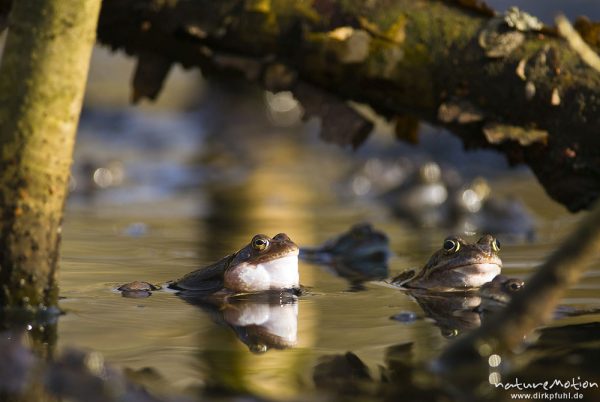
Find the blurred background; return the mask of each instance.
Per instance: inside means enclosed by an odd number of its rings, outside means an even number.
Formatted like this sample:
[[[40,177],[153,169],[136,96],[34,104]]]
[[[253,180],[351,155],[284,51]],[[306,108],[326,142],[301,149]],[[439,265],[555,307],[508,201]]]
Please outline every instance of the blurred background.
[[[444,130],[407,118],[406,131],[419,134],[417,144],[396,142],[393,126],[380,118],[368,142],[357,150],[344,149],[319,140],[319,120],[302,120],[302,109],[289,93],[270,93],[240,81],[204,81],[199,72],[173,68],[157,102],[130,106],[130,82],[134,67],[133,59],[98,46],[94,51],[86,97],[78,135],[64,229],[60,278],[61,306],[66,312],[58,324],[58,347],[75,346],[96,350],[112,363],[149,378],[148,383],[160,393],[187,392],[213,387],[279,398],[293,397],[312,388],[312,370],[321,355],[354,351],[373,369],[382,364],[389,346],[412,341],[414,362],[432,358],[456,332],[425,319],[416,303],[398,291],[376,283],[367,283],[363,292],[352,291],[347,280],[315,266],[301,263],[300,282],[311,290],[297,305],[295,326],[297,342],[293,346],[257,355],[233,328],[215,323],[214,314],[184,302],[168,292],[157,292],[145,299],[124,298],[115,290],[118,285],[135,280],[164,283],[240,249],[258,232],[272,236],[283,231],[301,246],[319,245],[359,222],[370,222],[389,236],[394,254],[389,264],[390,276],[410,268],[421,267],[448,234],[461,234],[472,240],[489,231],[502,239],[505,274],[525,278],[580,219],[549,199],[526,166],[509,167],[503,156],[488,150],[464,150],[461,142]],[[501,11],[514,4],[550,23],[559,10],[572,17],[584,14],[600,21],[600,4],[593,0],[493,1],[487,3]],[[599,303],[600,269],[586,273],[586,280],[570,291],[563,304],[591,306]],[[400,312],[418,319],[389,320]]]

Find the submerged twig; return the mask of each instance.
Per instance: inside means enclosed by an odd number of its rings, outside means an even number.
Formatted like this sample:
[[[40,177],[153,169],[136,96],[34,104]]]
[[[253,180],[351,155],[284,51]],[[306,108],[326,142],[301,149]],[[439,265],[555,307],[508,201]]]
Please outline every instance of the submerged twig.
[[[547,260],[532,277],[524,290],[515,295],[507,307],[491,320],[485,321],[482,326],[451,345],[439,358],[444,368],[450,363],[455,366],[462,357],[475,353],[482,356],[518,346],[526,335],[549,320],[556,306],[568,287],[576,283],[600,247],[600,203],[596,203],[590,214],[585,217],[577,228]]]

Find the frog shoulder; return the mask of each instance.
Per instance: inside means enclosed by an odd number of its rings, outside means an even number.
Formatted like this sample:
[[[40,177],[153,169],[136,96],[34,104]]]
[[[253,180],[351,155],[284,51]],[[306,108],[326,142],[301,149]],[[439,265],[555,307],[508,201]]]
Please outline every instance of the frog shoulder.
[[[392,279],[391,282],[392,284],[400,286],[404,284],[407,281],[411,279],[415,276],[416,271],[415,269],[411,269],[402,272]]]

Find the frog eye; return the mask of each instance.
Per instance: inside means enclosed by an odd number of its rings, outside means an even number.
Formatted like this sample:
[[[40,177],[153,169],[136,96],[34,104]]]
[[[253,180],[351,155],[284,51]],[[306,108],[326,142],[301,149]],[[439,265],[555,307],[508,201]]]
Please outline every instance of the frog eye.
[[[459,335],[459,333],[458,329],[454,328],[455,329],[448,329],[442,330],[442,335],[447,338],[457,337],[455,336]]]
[[[252,241],[252,247],[256,250],[261,251],[267,248],[269,244],[269,240],[263,237],[255,237]]]
[[[497,253],[498,252],[500,251],[500,243],[497,239],[493,239],[492,243],[491,244],[492,250]]]
[[[515,280],[513,281],[509,281],[506,285],[511,292],[515,292],[520,290],[523,287],[524,283],[520,281]]]
[[[460,248],[460,244],[458,241],[451,239],[446,239],[443,244],[443,249],[447,252],[451,253],[450,252],[454,253],[458,252]]]
[[[249,346],[249,350],[253,353],[256,354],[260,354],[264,353],[268,351],[268,346],[263,344],[253,344]]]

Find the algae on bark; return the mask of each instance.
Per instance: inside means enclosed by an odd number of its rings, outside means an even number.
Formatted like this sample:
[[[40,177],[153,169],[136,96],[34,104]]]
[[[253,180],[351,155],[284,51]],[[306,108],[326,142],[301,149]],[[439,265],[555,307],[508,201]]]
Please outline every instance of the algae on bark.
[[[73,148],[100,7],[100,0],[21,0],[13,4],[8,24],[9,28],[0,71],[0,305],[4,308],[24,308],[32,311],[54,304],[56,300],[55,279],[63,209],[68,184]]]

